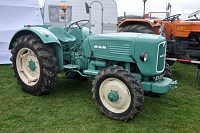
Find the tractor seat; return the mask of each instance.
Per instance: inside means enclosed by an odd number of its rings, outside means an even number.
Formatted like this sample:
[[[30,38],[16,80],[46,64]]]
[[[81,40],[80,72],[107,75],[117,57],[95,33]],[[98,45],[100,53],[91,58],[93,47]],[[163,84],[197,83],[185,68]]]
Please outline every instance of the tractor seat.
[[[63,42],[72,42],[76,40],[77,39],[73,36],[67,33],[63,28],[59,27],[52,26],[48,28],[58,39],[59,40]]]

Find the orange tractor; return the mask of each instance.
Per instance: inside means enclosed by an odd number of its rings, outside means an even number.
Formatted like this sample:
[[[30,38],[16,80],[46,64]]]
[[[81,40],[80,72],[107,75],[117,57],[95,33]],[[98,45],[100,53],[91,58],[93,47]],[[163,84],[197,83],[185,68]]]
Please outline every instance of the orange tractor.
[[[200,10],[197,11],[188,16],[189,19],[185,20],[180,20],[179,17],[182,14],[178,14],[170,16],[168,12],[148,12],[150,13],[144,15],[145,19],[126,19],[120,23],[119,22],[118,28],[121,29],[120,32],[134,32],[145,33],[156,34],[160,34],[166,37],[168,43],[166,60],[171,66],[175,61],[189,63],[193,63],[198,65],[198,71],[197,78],[199,86],[200,84],[200,19],[198,19],[197,14],[199,14]],[[165,19],[160,19],[152,18],[152,13],[162,13],[165,15]]]

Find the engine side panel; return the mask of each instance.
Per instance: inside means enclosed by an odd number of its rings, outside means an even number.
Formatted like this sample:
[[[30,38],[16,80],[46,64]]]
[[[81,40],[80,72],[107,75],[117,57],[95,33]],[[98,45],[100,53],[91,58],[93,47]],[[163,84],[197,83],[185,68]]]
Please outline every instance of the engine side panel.
[[[86,52],[84,52],[87,57],[91,56],[91,53],[93,58],[98,58],[110,60],[122,61],[129,62],[133,62],[132,58],[130,56],[132,55],[133,57],[134,53],[134,48],[135,38],[141,34],[142,33],[117,33],[113,34],[106,34],[94,35],[90,37],[89,38],[89,44],[87,40],[83,43],[83,47],[85,51]],[[91,49],[92,53],[91,52],[90,53],[88,49]],[[90,54],[87,53],[89,52]]]
[[[127,33],[123,32],[125,33],[108,34],[104,35],[95,35],[90,37],[89,40],[84,41],[83,46],[83,54],[87,57],[108,60],[126,62],[135,62],[143,75],[148,76],[158,75],[162,73],[163,73],[165,64],[166,48],[166,42],[165,38],[160,35],[149,34],[135,33]],[[148,54],[148,58],[146,62],[143,62],[140,58],[141,54],[145,52]]]

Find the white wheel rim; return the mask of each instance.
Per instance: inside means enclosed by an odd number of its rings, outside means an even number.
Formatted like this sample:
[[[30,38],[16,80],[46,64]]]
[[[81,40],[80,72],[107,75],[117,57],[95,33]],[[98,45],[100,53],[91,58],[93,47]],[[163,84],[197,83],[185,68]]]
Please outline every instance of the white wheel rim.
[[[109,78],[105,80],[104,80],[100,86],[99,92],[100,96],[100,98],[104,106],[110,111],[116,113],[122,113],[126,111],[129,107],[131,102],[131,97],[130,92],[126,85],[120,80],[115,78]],[[119,98],[117,101],[113,102],[112,102],[108,99],[108,95],[111,91],[114,91],[118,92]]]
[[[38,81],[40,74],[40,66],[37,58],[33,51],[28,48],[24,48],[20,49],[17,55],[16,60],[16,65],[17,71],[19,75],[19,76],[24,83],[30,86],[31,86],[35,85]],[[31,66],[30,64],[32,64],[32,68]]]

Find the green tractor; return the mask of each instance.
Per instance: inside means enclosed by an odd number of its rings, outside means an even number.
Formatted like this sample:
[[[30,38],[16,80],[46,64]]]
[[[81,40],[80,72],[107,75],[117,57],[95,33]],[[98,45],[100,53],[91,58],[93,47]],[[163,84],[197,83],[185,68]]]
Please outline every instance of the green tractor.
[[[176,87],[177,82],[172,80],[171,78],[164,77],[164,74],[170,77],[171,75],[171,71],[169,67],[165,62],[167,44],[165,38],[160,35],[137,33],[126,33],[94,34],[86,27],[89,21],[87,20],[80,20],[66,27],[62,28],[49,25],[28,25],[16,32],[13,37],[10,43],[9,49],[11,49],[12,57],[11,56],[12,65],[15,75],[24,92],[34,95],[43,95],[49,93],[54,87],[58,78],[56,73],[62,72],[71,78],[77,78],[92,79],[92,97],[100,111],[107,116],[114,119],[125,121],[132,119],[140,112],[144,103],[144,91],[152,95],[161,95]]]

